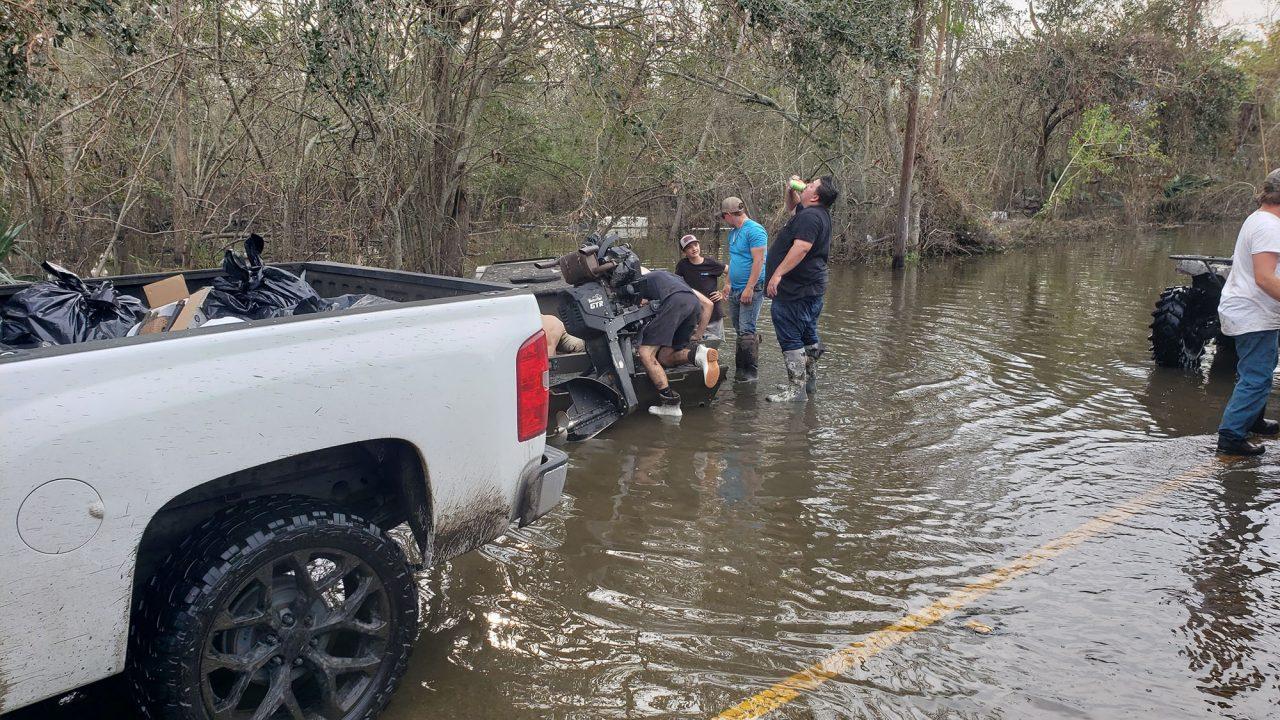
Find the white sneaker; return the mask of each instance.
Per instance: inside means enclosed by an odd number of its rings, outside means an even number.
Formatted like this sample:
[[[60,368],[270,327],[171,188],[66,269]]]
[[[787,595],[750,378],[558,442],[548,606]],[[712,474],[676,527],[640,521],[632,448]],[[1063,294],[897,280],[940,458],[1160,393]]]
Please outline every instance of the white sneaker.
[[[694,363],[703,370],[704,383],[707,388],[714,388],[719,381],[720,369],[718,362],[718,350],[704,345],[699,345],[694,356]]]
[[[679,405],[664,405],[660,403],[650,406],[648,409],[650,413],[657,416],[678,418],[682,417],[682,411]]]

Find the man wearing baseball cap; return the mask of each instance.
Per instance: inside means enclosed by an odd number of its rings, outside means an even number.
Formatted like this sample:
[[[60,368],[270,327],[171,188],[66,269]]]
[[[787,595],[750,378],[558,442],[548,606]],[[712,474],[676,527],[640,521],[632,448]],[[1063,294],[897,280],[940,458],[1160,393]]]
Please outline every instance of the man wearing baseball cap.
[[[1260,455],[1266,450],[1262,445],[1249,442],[1248,435],[1273,436],[1280,434],[1280,423],[1264,418],[1277,363],[1280,334],[1280,276],[1276,273],[1280,256],[1280,168],[1267,174],[1258,198],[1259,208],[1246,219],[1239,232],[1234,251],[1232,267],[1222,292],[1218,310],[1222,333],[1233,338],[1238,358],[1236,383],[1220,424],[1217,452],[1223,455]]]
[[[729,318],[737,333],[737,349],[735,354],[736,380],[749,382],[755,381],[758,373],[759,343],[757,324],[765,298],[764,285],[768,234],[762,225],[748,217],[745,204],[740,198],[729,196],[721,202],[721,219],[732,228],[728,235],[729,259]]]

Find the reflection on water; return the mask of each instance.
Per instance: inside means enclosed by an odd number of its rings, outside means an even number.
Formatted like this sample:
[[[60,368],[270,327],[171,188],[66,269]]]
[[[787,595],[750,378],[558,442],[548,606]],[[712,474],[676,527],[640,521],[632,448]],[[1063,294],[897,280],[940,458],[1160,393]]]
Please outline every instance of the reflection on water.
[[[679,425],[642,414],[571,450],[569,497],[549,518],[422,578],[433,601],[405,683],[386,714],[389,719],[708,717],[1164,480],[1205,461],[1232,380],[1229,367],[1195,377],[1153,368],[1146,351],[1150,308],[1161,289],[1177,282],[1169,252],[1229,254],[1235,230],[1227,228],[1086,241],[957,262],[932,262],[898,275],[870,267],[834,270],[821,328],[827,346],[819,398],[813,403],[775,407],[762,397],[784,374],[765,312],[761,387],[726,385],[712,408],[688,409]],[[1271,718],[1280,715],[1279,465],[1279,444],[1262,461],[1233,467],[1165,497],[1160,503],[876,657],[861,669],[799,698],[777,714],[789,718]]]
[[[1255,469],[1241,469],[1224,474],[1221,484],[1212,490],[1207,516],[1215,527],[1200,543],[1198,553],[1186,567],[1192,585],[1185,598],[1188,619],[1183,628],[1187,638],[1187,657],[1203,692],[1223,698],[1222,707],[1232,708],[1231,699],[1259,691],[1278,689],[1275,659],[1258,649],[1273,641],[1280,626],[1280,614],[1274,594],[1269,594],[1266,580],[1280,569],[1279,546],[1266,540],[1268,518],[1275,519],[1274,508],[1280,495],[1264,492]]]

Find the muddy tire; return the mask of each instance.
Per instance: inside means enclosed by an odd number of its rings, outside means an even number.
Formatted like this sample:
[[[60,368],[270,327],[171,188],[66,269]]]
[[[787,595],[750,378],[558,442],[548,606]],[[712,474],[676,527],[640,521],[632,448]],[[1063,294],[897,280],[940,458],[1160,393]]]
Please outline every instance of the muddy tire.
[[[419,614],[412,572],[401,548],[382,529],[358,517],[308,500],[292,497],[255,498],[202,524],[178,547],[140,595],[131,629],[128,676],[145,716],[159,720],[212,720],[216,718],[288,718],[362,720],[375,718],[388,701],[405,670]]]
[[[1205,342],[1198,334],[1191,316],[1193,309],[1190,305],[1189,288],[1179,286],[1166,289],[1161,295],[1152,314],[1151,333],[1149,337],[1153,358],[1158,366],[1193,370],[1199,368],[1205,347]]]

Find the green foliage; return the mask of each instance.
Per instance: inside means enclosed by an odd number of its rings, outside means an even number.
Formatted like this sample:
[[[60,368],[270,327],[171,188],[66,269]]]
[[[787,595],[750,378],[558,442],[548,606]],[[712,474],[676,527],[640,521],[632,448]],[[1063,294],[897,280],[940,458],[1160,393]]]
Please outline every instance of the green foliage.
[[[1156,114],[1152,108],[1139,108],[1128,118],[1117,117],[1109,105],[1103,104],[1090,108],[1083,113],[1080,126],[1071,137],[1068,146],[1069,160],[1044,205],[1042,213],[1049,213],[1064,203],[1081,194],[1089,184],[1115,178],[1123,171],[1142,172],[1164,164],[1166,160],[1154,138],[1158,128]]]
[[[26,101],[38,102],[50,94],[52,88],[36,73],[48,65],[51,51],[73,37],[102,38],[117,54],[130,55],[138,52],[138,29],[128,16],[128,12],[118,0],[38,0],[30,3],[0,3],[0,102]]]
[[[314,88],[322,88],[345,100],[354,101],[364,98],[384,98],[388,91],[388,76],[382,55],[384,39],[381,31],[387,21],[403,10],[398,2],[375,0],[306,0],[295,7],[302,29],[301,40],[305,53],[308,82]]]
[[[487,103],[481,132],[501,138],[496,144],[504,150],[494,150],[480,163],[473,176],[474,188],[483,196],[497,199],[523,197],[530,194],[545,195],[553,193],[562,186],[565,174],[581,172],[586,159],[579,137],[572,127],[549,125],[530,107],[505,100]]]
[[[1174,199],[1184,194],[1197,192],[1213,186],[1212,178],[1196,175],[1184,175],[1180,174],[1175,176],[1164,186],[1163,195],[1166,200]]]
[[[1240,59],[1242,67],[1253,74],[1265,75],[1273,77],[1280,75],[1280,21],[1275,21],[1265,29],[1265,37],[1247,41],[1243,44],[1246,49],[1246,56]]]
[[[875,70],[892,70],[908,67],[911,57],[909,44],[910,12],[908,3],[901,0],[739,0],[742,8],[748,11],[752,26],[775,35],[786,45],[785,60],[790,68],[790,79],[797,96],[798,108],[803,116],[822,121],[839,121],[838,101],[850,75],[857,74],[856,65],[861,64]]]
[[[913,18],[911,0],[637,0],[606,4],[556,0],[418,2],[414,0],[183,1],[176,20],[169,0],[0,0],[0,95],[10,140],[0,145],[0,207],[30,222],[21,237],[39,252],[85,268],[103,254],[102,238],[119,237],[119,253],[137,267],[199,262],[248,224],[270,237],[281,256],[346,258],[359,262],[422,262],[471,229],[484,239],[504,238],[498,219],[556,228],[576,227],[605,215],[647,215],[657,234],[709,225],[722,195],[743,196],[757,218],[775,228],[779,180],[792,172],[836,174],[848,190],[835,219],[846,238],[893,233],[906,103],[902,82],[917,64],[908,43]],[[1251,42],[1213,29],[1203,5],[1173,0],[949,0],[945,45],[936,36],[943,0],[929,0],[927,12],[918,169],[924,247],[971,246],[988,211],[1029,211],[1053,190],[1050,211],[1087,210],[1117,197],[1134,218],[1163,202],[1194,218],[1211,204],[1217,213],[1258,179],[1265,140],[1274,161],[1273,125],[1280,116],[1280,24]],[[190,137],[182,188],[174,169],[184,137]],[[174,248],[177,224],[190,226],[181,253]]]
[[[1190,51],[1178,62],[1171,64],[1171,73],[1178,81],[1156,86],[1156,96],[1160,104],[1159,119],[1161,148],[1168,154],[1182,155],[1199,162],[1211,159],[1224,149],[1228,150],[1236,130],[1241,105],[1250,95],[1248,75],[1223,52],[1200,52]]]
[[[0,283],[6,284],[24,281],[26,278],[16,276],[8,269],[10,264],[10,256],[21,254],[19,247],[19,236],[27,223],[13,224],[4,217],[0,215]]]

